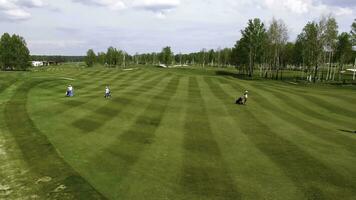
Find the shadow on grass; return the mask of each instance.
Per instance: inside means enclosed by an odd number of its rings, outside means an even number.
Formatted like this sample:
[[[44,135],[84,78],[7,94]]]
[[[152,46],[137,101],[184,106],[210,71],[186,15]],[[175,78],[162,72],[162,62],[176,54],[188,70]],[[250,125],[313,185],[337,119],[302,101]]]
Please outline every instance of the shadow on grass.
[[[338,129],[340,131],[348,133],[352,133],[356,134],[356,130],[352,131],[350,130]]]
[[[246,80],[253,80],[253,78],[245,74],[240,74],[236,72],[236,73],[234,72],[219,70],[214,73],[218,76],[227,76],[239,79]]]

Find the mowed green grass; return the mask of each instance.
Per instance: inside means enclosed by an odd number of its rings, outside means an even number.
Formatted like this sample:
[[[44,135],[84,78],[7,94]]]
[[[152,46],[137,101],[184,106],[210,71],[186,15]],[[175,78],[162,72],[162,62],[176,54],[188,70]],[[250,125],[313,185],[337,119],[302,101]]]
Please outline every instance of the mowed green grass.
[[[356,108],[356,91],[354,87],[341,87],[313,85],[295,85],[283,82],[242,80],[232,77],[230,73],[213,70],[139,68],[131,71],[112,69],[85,69],[69,68],[51,68],[47,71],[26,73],[1,73],[1,113],[0,124],[7,142],[12,141],[18,150],[7,153],[10,161],[12,156],[26,161],[22,167],[28,171],[21,180],[25,185],[33,181],[32,190],[23,195],[35,194],[41,197],[79,199],[246,199],[356,199]],[[234,101],[245,89],[251,92],[246,106],[235,105]],[[76,95],[72,98],[63,97],[67,84],[73,84]],[[104,100],[104,91],[107,84],[111,87],[113,98]],[[40,177],[52,177],[49,182],[34,184]],[[0,177],[6,177],[6,172],[0,172]],[[61,184],[65,186],[56,191]]]

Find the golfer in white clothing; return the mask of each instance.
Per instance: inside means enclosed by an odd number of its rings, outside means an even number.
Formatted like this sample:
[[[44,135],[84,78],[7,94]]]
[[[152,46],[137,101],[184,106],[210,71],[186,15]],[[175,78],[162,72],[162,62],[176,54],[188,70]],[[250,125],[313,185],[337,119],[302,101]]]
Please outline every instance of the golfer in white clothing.
[[[108,85],[107,87],[106,85],[105,94],[105,98],[110,98],[111,96],[111,92]]]

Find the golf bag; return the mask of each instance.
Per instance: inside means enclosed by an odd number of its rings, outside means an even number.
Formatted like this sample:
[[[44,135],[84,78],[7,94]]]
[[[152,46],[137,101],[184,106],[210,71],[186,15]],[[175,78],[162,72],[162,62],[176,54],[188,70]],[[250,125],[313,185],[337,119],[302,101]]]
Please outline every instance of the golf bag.
[[[67,91],[66,94],[67,97],[73,97],[74,93],[73,95],[73,91]]]
[[[107,98],[111,98],[111,92],[107,93],[106,92],[104,97]]]
[[[245,104],[244,103],[244,101],[243,97],[239,97],[236,101],[235,103],[241,105]]]

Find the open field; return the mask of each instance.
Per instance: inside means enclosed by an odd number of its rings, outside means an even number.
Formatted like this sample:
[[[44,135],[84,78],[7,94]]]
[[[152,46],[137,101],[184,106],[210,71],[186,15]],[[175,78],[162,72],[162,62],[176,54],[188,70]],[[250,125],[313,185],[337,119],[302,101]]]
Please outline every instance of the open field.
[[[211,70],[139,68],[130,71],[97,68],[87,69],[67,67],[35,72],[0,72],[0,182],[0,199],[141,199],[202,199],[206,200],[231,199],[355,199],[356,193],[356,93],[355,86],[296,85],[285,82],[259,80],[251,81],[234,78],[230,72]],[[246,89],[250,91],[247,106],[236,106],[233,101]],[[75,92],[73,99],[64,97],[67,84],[73,84]],[[109,83],[114,96],[110,99],[104,99],[104,88]]]

